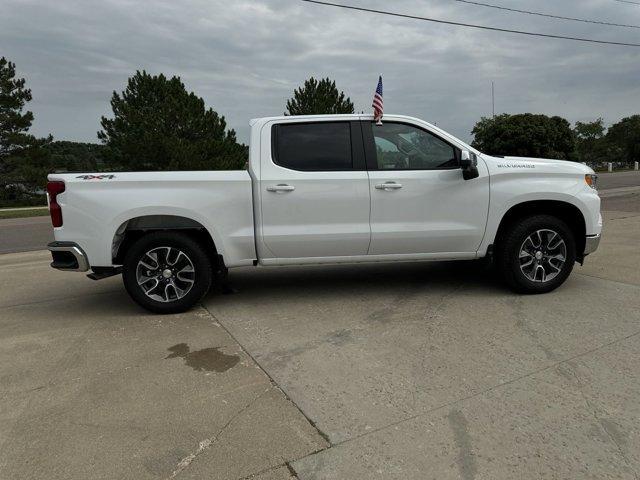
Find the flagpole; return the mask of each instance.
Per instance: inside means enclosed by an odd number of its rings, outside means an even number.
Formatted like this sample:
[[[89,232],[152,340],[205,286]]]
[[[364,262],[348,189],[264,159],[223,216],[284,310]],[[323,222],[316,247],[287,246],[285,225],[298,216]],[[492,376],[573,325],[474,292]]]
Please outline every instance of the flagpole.
[[[492,115],[494,119],[495,117],[495,96],[494,81],[492,81]]]

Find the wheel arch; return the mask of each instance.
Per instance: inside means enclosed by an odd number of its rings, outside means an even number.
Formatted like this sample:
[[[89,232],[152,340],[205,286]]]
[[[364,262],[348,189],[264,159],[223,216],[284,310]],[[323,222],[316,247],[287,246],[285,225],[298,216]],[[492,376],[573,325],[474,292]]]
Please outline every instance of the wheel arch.
[[[582,262],[586,239],[586,223],[585,218],[581,210],[575,205],[566,201],[556,200],[531,200],[516,204],[509,208],[502,217],[497,230],[493,243],[494,249],[498,248],[504,235],[508,228],[518,220],[529,216],[541,214],[549,215],[558,218],[566,223],[573,233],[575,238],[576,246],[576,256],[578,261]]]
[[[127,249],[137,240],[147,233],[159,231],[179,231],[188,235],[203,245],[210,257],[212,263],[215,267],[224,266],[224,260],[210,231],[200,222],[192,218],[180,215],[152,214],[132,217],[122,222],[114,233],[111,244],[112,264],[121,265]]]

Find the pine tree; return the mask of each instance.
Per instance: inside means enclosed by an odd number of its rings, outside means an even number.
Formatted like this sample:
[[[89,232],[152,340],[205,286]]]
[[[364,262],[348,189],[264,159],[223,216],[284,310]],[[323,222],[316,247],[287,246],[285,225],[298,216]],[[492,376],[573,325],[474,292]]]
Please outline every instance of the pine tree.
[[[293,98],[287,101],[287,111],[284,115],[307,115],[330,114],[345,114],[354,113],[354,105],[348,97],[346,99],[344,92],[339,92],[334,81],[326,78],[319,81],[312,77],[304,82],[304,86],[295,90]]]
[[[33,123],[33,114],[29,111],[22,113],[26,103],[32,100],[31,90],[25,88],[25,79],[15,79],[16,72],[15,64],[2,57],[0,61],[0,158],[5,157],[12,153],[33,143],[33,137],[26,133]]]
[[[45,185],[48,166],[48,156],[42,147],[50,143],[53,138],[39,139],[28,133],[33,121],[33,114],[29,111],[23,112],[25,105],[33,99],[30,89],[25,88],[25,78],[16,78],[16,71],[15,64],[2,57],[0,61],[0,206],[31,204],[44,202],[44,195],[43,190]]]
[[[128,81],[126,89],[120,94],[114,92],[111,101],[114,118],[101,117],[102,131],[98,132],[98,137],[107,147],[105,152],[106,160],[114,167],[130,170],[212,170],[239,169],[245,165],[248,155],[247,147],[237,142],[235,130],[227,130],[225,119],[210,108],[206,108],[203,99],[187,91],[179,76],[168,79],[162,74],[153,76],[144,71],[138,71]]]

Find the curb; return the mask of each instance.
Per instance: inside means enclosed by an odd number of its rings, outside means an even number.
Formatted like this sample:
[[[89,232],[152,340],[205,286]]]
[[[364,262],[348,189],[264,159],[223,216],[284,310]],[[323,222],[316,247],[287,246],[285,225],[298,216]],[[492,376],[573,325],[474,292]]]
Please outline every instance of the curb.
[[[45,205],[46,206],[42,206],[20,207],[0,208],[0,212],[10,212],[21,211],[38,210],[42,210],[47,209],[49,208]]]

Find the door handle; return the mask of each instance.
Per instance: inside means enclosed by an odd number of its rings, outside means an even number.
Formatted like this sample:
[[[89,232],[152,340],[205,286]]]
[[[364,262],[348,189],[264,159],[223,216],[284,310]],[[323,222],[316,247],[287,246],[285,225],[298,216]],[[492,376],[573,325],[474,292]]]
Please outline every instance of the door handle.
[[[379,190],[383,190],[387,191],[391,190],[395,190],[399,189],[403,187],[403,185],[395,182],[386,182],[384,183],[375,185],[375,188]]]
[[[277,184],[279,185],[272,186],[268,186],[266,190],[270,192],[290,192],[295,190],[295,187],[291,185],[283,184]]]

